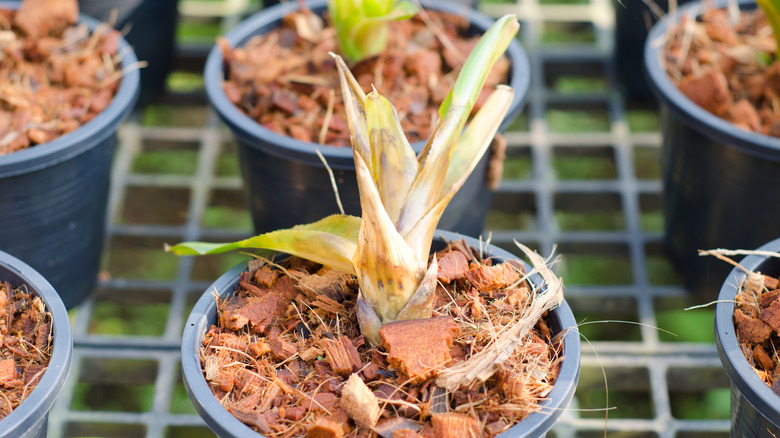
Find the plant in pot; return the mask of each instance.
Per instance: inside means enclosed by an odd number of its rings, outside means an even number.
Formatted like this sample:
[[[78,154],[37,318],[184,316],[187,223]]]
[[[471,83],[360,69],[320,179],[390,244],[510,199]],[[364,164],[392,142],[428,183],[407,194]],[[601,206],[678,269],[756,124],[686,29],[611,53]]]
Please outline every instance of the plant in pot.
[[[343,101],[334,91],[338,86],[338,77],[328,51],[344,54],[338,43],[337,28],[359,36],[367,32],[377,32],[361,41],[382,41],[382,29],[389,27],[387,47],[379,55],[349,61],[365,92],[374,86],[398,107],[402,125],[415,151],[421,152],[432,129],[438,107],[447,94],[468,51],[493,20],[461,5],[440,1],[427,1],[414,19],[386,22],[387,18],[400,18],[409,14],[408,2],[333,2],[314,0],[303,2],[287,2],[259,12],[229,32],[209,54],[204,71],[207,96],[211,104],[237,140],[239,163],[256,232],[264,232],[310,222],[339,211],[330,182],[328,167],[332,170],[343,208],[349,214],[360,215],[360,203],[347,125],[343,117]],[[492,191],[488,188],[498,183],[502,153],[493,154],[496,171],[489,172],[490,163],[487,154],[442,217],[440,227],[473,235],[481,234]],[[504,129],[519,112],[526,95],[530,78],[527,56],[518,42],[514,40],[507,51],[507,58],[488,80],[493,85],[507,80],[517,93],[500,129]],[[379,5],[382,18],[372,13],[339,13],[350,5]],[[339,17],[347,17],[334,28],[322,16]]]
[[[4,339],[0,347],[0,438],[42,438],[46,436],[48,413],[69,375],[72,359],[72,339],[68,314],[59,295],[46,279],[24,262],[0,250],[0,338]]]
[[[721,258],[737,255],[747,255],[732,270],[720,289],[715,315],[715,332],[718,354],[731,383],[731,404],[732,436],[747,437],[767,437],[780,435],[780,376],[776,371],[780,362],[777,352],[779,343],[780,314],[777,310],[780,306],[780,239],[776,239],[753,251],[733,251],[717,250],[704,252]]]
[[[239,248],[278,251],[294,256],[281,261],[258,259],[239,265],[216,281],[196,304],[185,327],[182,345],[182,370],[189,396],[210,427],[220,436],[242,436],[253,430],[268,435],[282,432],[290,436],[343,436],[347,434],[393,436],[494,436],[501,433],[538,437],[550,428],[573,395],[579,373],[579,341],[573,317],[563,298],[562,284],[536,254],[524,248],[535,267],[531,273],[511,254],[472,239],[460,241],[455,233],[434,232],[439,216],[487,149],[512,99],[512,88],[499,86],[465,130],[461,131],[491,67],[518,30],[516,17],[506,16],[487,32],[468,58],[453,90],[442,107],[442,117],[419,161],[404,136],[394,107],[376,91],[366,95],[341,59],[335,55],[350,128],[363,216],[333,215],[310,224],[271,232],[233,243],[186,242],[167,248],[179,255],[214,254]]]
[[[75,306],[90,294],[95,284],[103,245],[105,216],[112,160],[118,127],[134,106],[139,90],[138,62],[132,50],[117,31],[84,16],[79,17],[75,1],[26,0],[21,3],[0,1],[0,104],[0,206],[0,249],[12,253],[35,268],[53,284],[68,308]]]
[[[657,23],[649,34],[645,49],[646,73],[661,106],[663,202],[665,221],[665,244],[668,255],[683,275],[686,284],[690,289],[703,293],[714,290],[727,273],[726,267],[712,260],[699,258],[696,250],[704,248],[722,248],[755,247],[780,234],[780,223],[775,219],[780,213],[780,194],[770,188],[780,184],[780,141],[777,137],[780,117],[775,104],[779,89],[780,65],[776,60],[776,42],[770,29],[777,11],[764,14],[750,0],[739,1],[740,10],[730,14],[725,1],[715,2],[711,8],[700,2],[689,3]],[[732,16],[741,21],[732,23]]]

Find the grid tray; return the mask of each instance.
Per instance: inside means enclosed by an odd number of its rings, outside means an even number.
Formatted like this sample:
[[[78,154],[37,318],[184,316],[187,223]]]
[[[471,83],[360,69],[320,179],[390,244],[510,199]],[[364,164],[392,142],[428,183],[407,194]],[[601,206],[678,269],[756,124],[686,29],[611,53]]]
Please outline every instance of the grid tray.
[[[565,294],[583,332],[582,377],[574,400],[549,435],[581,438],[601,436],[686,438],[729,436],[728,385],[712,341],[712,309],[681,310],[706,300],[689,296],[662,252],[658,120],[654,106],[627,100],[615,79],[613,60],[614,5],[609,0],[573,0],[573,4],[545,0],[522,0],[478,5],[488,16],[516,13],[522,22],[520,39],[531,57],[532,80],[525,112],[505,136],[509,144],[503,182],[495,196],[485,232],[495,244],[512,250],[514,239],[536,249],[543,255],[558,254],[558,270],[567,286]],[[251,234],[251,221],[246,211],[232,137],[208,107],[202,87],[189,91],[170,91],[162,104],[141,108],[122,126],[112,182],[108,235],[98,290],[91,299],[72,312],[75,348],[72,375],[50,414],[49,438],[85,436],[167,438],[213,436],[188,402],[180,377],[179,350],[181,330],[192,305],[213,280],[238,261],[239,255],[181,258],[162,253],[162,244],[188,240],[233,240]],[[256,5],[231,1],[226,16],[202,17],[190,2],[179,5],[186,20],[215,20],[224,32]],[[179,43],[178,69],[200,73],[210,41],[200,45]]]

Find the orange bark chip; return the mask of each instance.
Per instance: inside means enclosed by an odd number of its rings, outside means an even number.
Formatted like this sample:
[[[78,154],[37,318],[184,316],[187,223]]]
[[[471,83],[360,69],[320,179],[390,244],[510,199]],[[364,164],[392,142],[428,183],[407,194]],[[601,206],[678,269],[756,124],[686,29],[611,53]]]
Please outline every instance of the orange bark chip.
[[[421,382],[437,375],[442,366],[451,359],[450,352],[454,337],[459,334],[460,330],[452,317],[448,316],[432,318],[392,322],[382,326],[379,332],[381,343],[388,353],[388,363],[415,382]]]
[[[439,438],[477,438],[482,436],[481,423],[475,418],[471,416],[457,413],[442,413],[438,414],[433,414],[431,419],[433,426],[435,436]]]
[[[448,284],[453,281],[465,278],[466,272],[469,270],[468,265],[468,261],[465,256],[465,255],[460,252],[453,251],[445,254],[438,260],[438,268],[437,279],[443,283]]]
[[[510,265],[506,263],[502,263],[494,266],[490,266],[478,265],[472,268],[466,273],[466,277],[472,285],[481,292],[485,292],[504,288],[516,282],[520,279],[519,273]]]
[[[0,361],[0,385],[3,385],[9,382],[15,381],[17,380],[16,365],[14,359],[10,358],[1,360]]]

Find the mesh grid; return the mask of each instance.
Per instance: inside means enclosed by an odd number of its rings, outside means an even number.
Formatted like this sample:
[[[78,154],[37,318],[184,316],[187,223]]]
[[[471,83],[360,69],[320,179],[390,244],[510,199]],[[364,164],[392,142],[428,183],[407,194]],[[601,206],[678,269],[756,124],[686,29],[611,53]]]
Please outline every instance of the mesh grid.
[[[573,5],[540,0],[479,4],[488,16],[516,13],[522,22],[520,38],[531,59],[532,81],[525,111],[506,135],[508,147],[504,180],[494,198],[485,233],[496,244],[511,250],[515,239],[548,255],[554,250],[560,257],[558,269],[567,285],[566,297],[590,342],[583,345],[582,378],[574,400],[552,431],[555,437],[602,437],[605,429],[614,437],[699,437],[728,436],[728,411],[693,413],[685,406],[729,392],[713,342],[692,342],[653,328],[680,316],[680,310],[696,302],[679,283],[661,249],[660,174],[658,167],[660,139],[654,107],[628,101],[616,83],[612,61],[614,17],[613,4],[607,0],[576,0]],[[122,127],[113,174],[107,242],[98,291],[72,314],[75,348],[73,373],[50,415],[49,438],[85,436],[166,438],[212,436],[186,398],[179,372],[180,331],[195,300],[217,276],[238,262],[237,255],[179,258],[161,252],[162,244],[188,240],[230,241],[251,234],[251,221],[245,207],[231,135],[208,107],[202,89],[193,92],[171,93],[154,110],[157,117],[150,121],[150,108],[139,110]],[[178,66],[199,73],[209,44],[179,45]],[[217,18],[223,31],[232,27],[252,6],[231,3],[230,15]],[[699,318],[703,331],[712,333],[712,314],[691,312],[682,317]],[[177,155],[176,165],[159,165],[159,156]],[[649,127],[633,121],[635,116],[649,120]],[[117,314],[125,328],[111,325]],[[179,10],[194,11],[189,3]],[[609,388],[606,401],[604,375]]]

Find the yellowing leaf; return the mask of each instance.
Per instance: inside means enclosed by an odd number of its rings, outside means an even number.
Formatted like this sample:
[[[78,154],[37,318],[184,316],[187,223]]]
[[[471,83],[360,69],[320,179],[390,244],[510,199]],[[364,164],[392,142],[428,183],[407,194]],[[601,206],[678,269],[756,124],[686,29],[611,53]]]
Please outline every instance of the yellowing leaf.
[[[314,223],[296,226],[292,228],[270,232],[232,243],[183,242],[165,249],[179,255],[197,255],[216,254],[237,249],[263,249],[282,252],[300,257],[350,273],[355,273],[352,263],[352,258],[356,250],[360,223],[360,219],[354,216],[342,215],[332,215]]]

